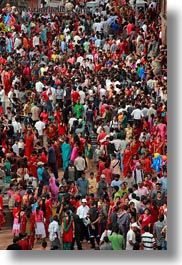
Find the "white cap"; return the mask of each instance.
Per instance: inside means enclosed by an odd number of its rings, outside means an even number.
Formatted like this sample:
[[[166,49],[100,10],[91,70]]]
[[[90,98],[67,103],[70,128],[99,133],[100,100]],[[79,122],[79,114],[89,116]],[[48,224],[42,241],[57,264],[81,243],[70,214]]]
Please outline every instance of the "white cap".
[[[86,203],[87,203],[87,201],[84,197],[81,202]]]
[[[40,161],[36,164],[39,166],[44,165],[44,163]]]
[[[135,222],[131,224],[131,227],[137,227],[139,230],[140,228],[137,223],[138,222]]]
[[[107,177],[103,174],[101,174],[100,178],[105,179]]]

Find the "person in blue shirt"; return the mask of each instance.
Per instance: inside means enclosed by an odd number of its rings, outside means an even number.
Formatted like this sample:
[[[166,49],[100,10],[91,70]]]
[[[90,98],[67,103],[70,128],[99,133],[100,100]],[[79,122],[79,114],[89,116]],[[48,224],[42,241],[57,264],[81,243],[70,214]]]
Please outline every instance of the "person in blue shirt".
[[[160,179],[161,189],[164,193],[165,191],[165,196],[167,196],[167,170],[164,170],[163,173],[163,177]]]
[[[42,174],[44,170],[44,166],[43,168],[44,162],[43,164],[40,160],[37,164],[38,166],[37,172],[38,180],[41,181],[42,181]]]

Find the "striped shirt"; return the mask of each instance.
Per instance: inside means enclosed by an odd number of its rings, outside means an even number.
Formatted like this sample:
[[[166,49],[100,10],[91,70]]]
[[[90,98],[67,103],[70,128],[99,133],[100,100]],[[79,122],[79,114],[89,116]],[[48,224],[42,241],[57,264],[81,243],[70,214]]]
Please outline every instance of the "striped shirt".
[[[142,234],[141,237],[141,242],[143,243],[144,249],[145,250],[153,250],[153,245],[155,241],[153,234],[149,233],[150,232],[146,232]]]

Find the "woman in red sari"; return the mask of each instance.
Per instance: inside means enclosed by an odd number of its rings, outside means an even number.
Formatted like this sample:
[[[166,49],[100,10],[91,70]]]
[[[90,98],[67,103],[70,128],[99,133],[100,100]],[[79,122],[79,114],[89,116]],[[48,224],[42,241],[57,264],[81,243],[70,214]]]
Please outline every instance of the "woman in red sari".
[[[142,233],[146,232],[144,231],[144,227],[147,226],[150,228],[151,228],[151,224],[152,220],[151,212],[149,208],[145,208],[144,213],[139,217],[138,222],[141,222],[141,229],[142,227],[141,233]]]
[[[138,154],[138,153],[140,146],[141,143],[140,142],[136,137],[134,137],[132,143],[130,145],[130,149],[132,153],[132,155],[137,154]]]
[[[21,211],[20,212],[20,231],[21,233],[25,233],[26,229],[26,220],[27,222],[26,217],[25,207],[22,207]]]
[[[124,166],[123,174],[125,178],[127,175],[127,173],[130,169],[131,171],[131,165],[132,153],[130,147],[130,145],[127,145],[125,151],[124,149],[123,158],[123,168]]]
[[[45,206],[45,220],[46,218],[45,225],[46,237],[50,236],[49,235],[48,228],[51,220],[52,214],[52,202],[50,198],[50,197],[49,193],[46,197]]]
[[[158,135],[156,140],[154,142],[154,153],[160,153],[158,154],[163,155],[163,148],[164,142],[161,137],[162,136]]]
[[[34,143],[34,135],[31,130],[32,129],[28,129],[27,132],[24,137],[25,145],[25,156],[29,159],[33,151]]]
[[[65,214],[65,215],[62,220],[62,236],[63,246],[63,250],[71,250],[72,243],[75,231],[74,226],[74,222],[73,218],[70,213],[70,211],[66,211]]]
[[[8,67],[7,69],[5,69],[2,73],[2,82],[5,92],[6,95],[8,95],[9,91],[10,91],[12,82],[11,83],[12,71],[9,71]]]
[[[47,152],[45,147],[43,147],[42,150],[40,157],[41,162],[46,163],[44,164],[48,163],[48,159]]]
[[[50,122],[47,127],[46,132],[47,136],[50,140],[54,138],[55,137],[57,132],[56,125],[52,123],[54,122]]]
[[[42,112],[40,113],[40,117],[42,117],[42,121],[46,124],[48,123],[49,114],[48,113],[45,108],[44,108]]]
[[[35,151],[33,151],[31,155],[29,160],[28,161],[28,165],[29,175],[33,175],[33,177],[37,178],[37,167],[38,159],[37,152]]]

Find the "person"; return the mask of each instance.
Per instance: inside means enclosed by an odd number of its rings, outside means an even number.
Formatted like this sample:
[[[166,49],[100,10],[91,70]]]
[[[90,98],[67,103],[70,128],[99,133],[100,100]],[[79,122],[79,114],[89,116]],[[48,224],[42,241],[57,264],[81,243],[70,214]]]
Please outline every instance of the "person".
[[[116,226],[113,228],[113,232],[112,235],[108,236],[108,239],[111,243],[113,250],[123,250],[124,248],[124,239],[123,235],[120,234],[120,230],[118,226]]]
[[[65,170],[69,165],[71,153],[71,145],[69,144],[69,140],[67,137],[64,142],[61,146],[62,157],[63,163],[63,170]]]
[[[135,231],[136,233],[137,229],[140,229],[139,224],[138,226],[137,222],[133,222],[135,223],[132,223],[128,232],[127,231],[126,242],[126,250],[133,250],[133,248],[136,242],[136,238]]]
[[[95,239],[99,248],[100,237],[99,232],[99,213],[98,208],[95,201],[91,201],[90,206],[90,208],[88,214],[89,218],[91,222],[89,226],[88,225],[90,240],[91,248],[95,249]]]
[[[139,216],[141,217],[138,218],[138,222],[141,222],[141,230],[142,228],[141,232],[144,233],[144,228],[146,225],[149,229],[150,232],[152,230],[150,230],[152,227],[152,223],[151,225],[152,218],[150,209],[149,209],[147,206],[144,210],[143,214]]]
[[[160,250],[166,250],[165,241],[165,237],[164,233],[161,233],[163,228],[164,228],[165,224],[164,219],[164,215],[162,214],[160,214],[158,218],[158,221],[154,223],[153,234],[155,238],[156,242],[157,249]]]
[[[65,215],[62,220],[61,231],[62,231],[61,233],[63,244],[63,250],[71,250],[73,237],[75,236],[75,229],[73,216],[71,214],[69,210],[65,212]]]
[[[37,242],[39,242],[46,237],[46,235],[44,223],[44,217],[43,212],[40,207],[41,206],[37,206],[33,214],[34,214],[35,218],[35,234],[37,238]]]
[[[5,222],[4,212],[2,211],[4,211],[3,198],[1,194],[2,190],[0,188],[0,231],[2,228],[2,226]]]
[[[82,152],[78,152],[78,156],[74,161],[74,165],[76,169],[76,180],[78,180],[82,176],[84,171],[86,168],[85,160],[82,156]]]
[[[44,167],[44,163],[40,161],[37,163],[38,169],[37,167],[37,172],[38,180],[40,181],[44,180],[43,179],[42,173],[43,174],[44,169],[43,165]]]
[[[131,162],[132,154],[130,149],[130,145],[128,145],[130,144],[126,145],[126,149],[124,150],[123,157],[123,173],[124,177],[127,176],[127,172],[131,170]]]
[[[28,176],[24,177],[20,161],[28,165],[28,173],[30,178],[37,179],[37,162],[48,163],[48,149],[47,142],[51,139],[56,159],[47,171],[44,183],[40,181],[35,191],[28,193],[33,207],[39,202],[46,219],[46,228],[50,220],[46,214],[45,203],[40,201],[38,197],[45,197],[49,193],[53,202],[53,211],[61,205],[60,216],[60,222],[66,210],[79,207],[81,203],[81,197],[77,197],[80,193],[74,188],[77,180],[82,175],[74,177],[75,184],[68,179],[61,179],[63,168],[63,161],[70,165],[68,160],[62,161],[60,146],[68,136],[71,149],[70,161],[74,164],[79,151],[85,154],[85,146],[89,141],[92,146],[94,155],[94,163],[90,169],[98,174],[95,181],[99,182],[101,174],[105,174],[109,186],[112,181],[116,172],[110,168],[111,163],[109,154],[115,154],[119,164],[114,168],[119,176],[119,180],[123,183],[130,170],[134,171],[136,159],[141,163],[141,168],[144,173],[150,171],[151,175],[158,177],[152,188],[149,181],[139,179],[142,175],[137,173],[137,181],[128,185],[129,194],[123,188],[119,197],[112,198],[112,188],[104,188],[101,196],[109,198],[107,202],[108,206],[115,210],[112,220],[116,224],[116,213],[122,211],[122,207],[129,204],[130,200],[135,193],[136,219],[142,214],[145,207],[150,207],[150,202],[155,201],[156,207],[160,208],[167,200],[167,188],[166,178],[162,179],[164,170],[163,165],[167,166],[167,142],[166,135],[168,124],[167,101],[167,62],[166,23],[159,23],[161,13],[166,16],[166,10],[162,10],[164,6],[155,4],[156,10],[150,4],[138,12],[133,1],[114,1],[103,0],[100,7],[94,12],[85,12],[87,3],[78,4],[77,1],[72,1],[71,6],[77,12],[56,12],[56,15],[47,14],[45,10],[41,10],[41,14],[36,15],[29,10],[16,13],[15,8],[9,5],[1,10],[0,14],[2,18],[0,37],[0,84],[8,95],[9,106],[5,106],[4,111],[0,106],[0,162],[7,164],[7,158],[9,166],[6,170],[5,183],[13,182],[10,192],[17,188],[23,196],[23,202],[28,203],[24,185]],[[61,185],[59,196],[50,192],[49,179],[52,171],[56,175],[55,161],[61,175],[56,180],[56,184]],[[88,205],[95,199],[98,204],[98,210],[102,209],[102,200],[91,194],[85,193]],[[156,221],[157,209],[151,210],[152,220],[152,227]],[[18,143],[23,144],[21,139],[27,138],[24,150],[18,150]],[[11,54],[6,51],[6,41],[12,41]],[[21,175],[20,183],[13,181],[18,171]],[[155,184],[162,181],[161,189],[156,192]],[[113,186],[121,187],[118,180]],[[149,202],[143,199],[143,195],[148,196]],[[4,101],[1,88],[0,101]],[[106,228],[111,218],[109,213]],[[29,129],[33,133],[27,137]],[[104,221],[104,217],[101,222],[101,231]],[[32,115],[32,121],[26,114]],[[71,5],[66,2],[66,9]],[[109,164],[108,170],[105,163]],[[22,18],[24,23],[20,25]],[[26,117],[22,118],[22,112]],[[50,178],[54,185],[54,179]],[[135,250],[139,245],[135,244]],[[6,24],[9,17],[10,21]]]
[[[22,250],[30,250],[30,246],[28,241],[27,238],[27,233],[20,233],[19,235],[19,239],[20,238],[18,243],[22,248]]]
[[[54,217],[53,215],[53,220],[54,221],[50,222],[48,229],[49,235],[49,239],[51,243],[50,248],[51,249],[53,249],[56,245],[57,249],[61,249],[60,235],[60,231],[59,220],[57,215],[55,215]]]
[[[89,194],[94,193],[92,194],[96,195],[97,189],[97,182],[93,171],[91,172],[90,173],[90,178],[88,179],[89,183],[89,187],[88,190]]]
[[[89,241],[89,237],[87,224],[83,222],[86,220],[84,219],[88,219],[89,208],[87,204],[86,206],[87,201],[84,197],[81,201],[82,204],[77,208],[77,212],[76,213],[82,221],[81,224],[81,232],[80,239],[82,242],[85,237],[87,241]]]
[[[82,219],[81,221],[81,219],[77,213],[76,212],[77,210],[75,206],[74,206],[72,210],[73,210],[72,215],[74,220],[75,230],[75,236],[73,238],[71,250],[72,248],[72,250],[75,249],[75,243],[76,241],[77,248],[78,250],[82,250],[81,237]]]
[[[124,205],[123,208],[122,212],[118,212],[117,217],[117,222],[120,232],[123,236],[123,243],[125,246],[126,236],[127,238],[127,233],[129,229],[130,225],[130,216],[129,209],[128,205]]]
[[[88,140],[85,146],[85,157],[88,171],[90,171],[92,167],[93,150],[92,148],[91,141],[92,140]]]
[[[109,207],[109,201],[110,201],[107,195],[105,196],[103,196],[101,200],[101,203],[99,215],[100,219],[100,235],[102,235],[102,234],[105,230],[107,226],[108,219]]]
[[[13,239],[13,244],[8,245],[6,249],[7,250],[22,250],[22,247],[18,244],[19,240],[19,236],[15,236]]]
[[[76,184],[78,191],[78,192],[82,197],[83,199],[87,193],[88,195],[89,183],[89,182],[87,178],[86,177],[85,173],[84,171],[81,175],[81,177],[77,179]]]
[[[113,250],[113,248],[111,242],[109,242],[109,240],[108,236],[105,236],[103,240],[104,240],[104,243],[100,246],[100,250]]]
[[[51,167],[53,172],[56,179],[58,179],[58,173],[56,157],[55,149],[54,148],[51,141],[49,141],[48,144],[48,163],[50,167]]]
[[[47,248],[47,242],[44,240],[43,239],[41,246],[42,246],[42,250],[46,250]]]
[[[144,233],[142,233],[141,238],[141,244],[143,249],[146,250],[154,250],[155,246],[155,240],[153,234],[149,232],[149,228],[148,226],[144,226]]]
[[[104,195],[103,194],[104,189],[108,187],[108,185],[106,181],[105,182],[106,176],[103,174],[101,174],[100,179],[101,179],[97,184],[97,194],[98,198],[100,198]]]

